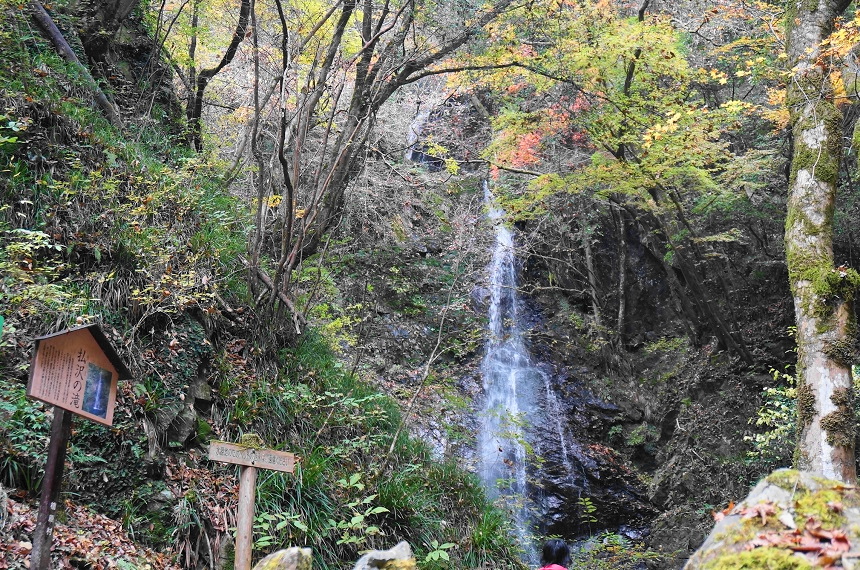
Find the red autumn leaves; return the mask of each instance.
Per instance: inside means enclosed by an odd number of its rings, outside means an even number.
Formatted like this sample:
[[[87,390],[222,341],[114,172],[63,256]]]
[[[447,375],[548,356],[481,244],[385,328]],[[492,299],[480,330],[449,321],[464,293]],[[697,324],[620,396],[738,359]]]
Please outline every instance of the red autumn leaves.
[[[850,550],[850,543],[845,533],[840,530],[823,530],[821,523],[810,517],[807,521],[803,530],[797,529],[779,532],[768,532],[759,534],[757,538],[748,543],[747,548],[766,547],[770,546],[789,549],[793,551],[805,554],[808,560],[812,563],[825,568],[838,568],[843,554]]]

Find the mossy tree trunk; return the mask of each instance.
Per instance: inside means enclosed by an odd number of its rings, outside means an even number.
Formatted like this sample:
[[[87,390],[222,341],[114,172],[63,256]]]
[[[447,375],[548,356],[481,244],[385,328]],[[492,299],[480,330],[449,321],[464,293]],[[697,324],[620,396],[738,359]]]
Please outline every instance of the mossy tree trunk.
[[[821,55],[820,43],[831,34],[835,19],[848,7],[849,0],[789,0],[787,16],[787,53],[791,75],[787,93],[792,129],[793,149],[785,237],[786,254],[796,316],[798,352],[797,368],[800,435],[798,464],[800,468],[820,473],[829,478],[853,483],[856,479],[854,452],[855,424],[852,403],[852,382],[849,362],[839,357],[837,347],[845,345],[852,319],[850,297],[839,290],[842,268],[835,268],[832,241],[833,215],[842,145],[842,113],[834,103],[829,77],[829,63]],[[853,277],[846,272],[846,283]]]

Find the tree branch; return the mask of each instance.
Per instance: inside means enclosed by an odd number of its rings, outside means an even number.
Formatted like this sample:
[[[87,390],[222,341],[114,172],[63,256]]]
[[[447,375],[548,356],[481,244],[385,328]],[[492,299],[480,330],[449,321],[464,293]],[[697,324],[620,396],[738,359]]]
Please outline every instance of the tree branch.
[[[302,327],[308,323],[303,315],[298,311],[292,301],[283,291],[276,289],[272,280],[261,267],[252,267],[249,263],[243,256],[239,256],[239,260],[246,268],[250,269],[267,288],[274,293],[277,297],[288,309],[291,313],[295,329],[297,334],[301,334]]]
[[[521,174],[538,177],[539,176],[543,176],[545,173],[523,169],[507,166],[491,161],[487,160],[486,162],[492,166],[501,170],[514,173]]]

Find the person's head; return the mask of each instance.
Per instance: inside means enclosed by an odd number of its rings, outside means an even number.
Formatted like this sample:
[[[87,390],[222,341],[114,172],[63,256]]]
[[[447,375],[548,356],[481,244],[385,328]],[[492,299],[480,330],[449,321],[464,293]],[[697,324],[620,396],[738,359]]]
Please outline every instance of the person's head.
[[[543,548],[541,560],[543,565],[556,564],[566,567],[570,562],[570,552],[568,546],[563,540],[557,539],[548,539]]]

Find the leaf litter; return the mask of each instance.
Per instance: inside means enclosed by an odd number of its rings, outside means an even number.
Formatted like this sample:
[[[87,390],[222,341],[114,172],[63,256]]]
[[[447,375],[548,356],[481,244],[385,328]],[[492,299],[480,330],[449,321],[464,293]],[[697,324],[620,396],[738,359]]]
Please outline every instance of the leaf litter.
[[[120,567],[120,562],[131,563],[140,570],[180,570],[180,566],[174,563],[168,556],[137,544],[130,538],[121,523],[67,500],[64,504],[64,517],[54,525],[52,547],[52,568],[58,570],[69,570],[84,567],[94,570],[106,570]],[[36,525],[37,511],[31,504],[8,497],[5,506],[6,523],[0,530],[0,570],[30,568],[31,538]]]
[[[756,520],[766,527],[769,518],[774,518],[787,528],[783,530],[767,530],[743,544],[743,549],[748,551],[758,548],[766,547],[787,549],[804,556],[813,565],[829,570],[842,568],[842,557],[851,550],[851,543],[846,533],[839,529],[825,529],[820,521],[810,516],[802,529],[798,528],[789,512],[778,509],[773,502],[764,502],[751,506],[737,507],[731,502],[727,508],[713,514],[714,521],[720,521],[728,515],[740,515],[742,520]],[[843,505],[839,502],[829,502],[827,508],[838,513],[843,511]]]

